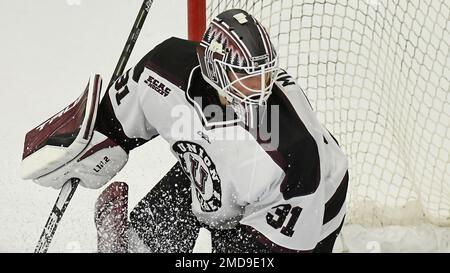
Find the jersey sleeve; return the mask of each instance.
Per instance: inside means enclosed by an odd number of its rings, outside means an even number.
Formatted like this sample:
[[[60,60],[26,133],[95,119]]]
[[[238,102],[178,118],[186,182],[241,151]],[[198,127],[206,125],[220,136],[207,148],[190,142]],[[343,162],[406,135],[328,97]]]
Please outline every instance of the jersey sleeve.
[[[107,136],[120,145],[127,152],[145,143],[158,135],[156,128],[148,121],[145,115],[143,106],[141,102],[143,88],[139,86],[139,82],[134,80],[132,76],[136,68],[132,68],[127,71],[110,86],[108,88],[100,104],[96,126],[96,130]]]
[[[259,201],[246,207],[244,217],[241,219],[240,224],[247,226],[250,231],[256,235],[263,244],[278,252],[306,252],[311,251],[316,247],[317,243],[321,239],[321,235],[324,211],[322,191],[318,190],[312,194],[304,196],[291,198],[288,200],[284,199],[281,192],[277,189],[273,189]]]
[[[158,45],[147,54],[132,68],[127,71],[108,88],[101,102],[99,109],[96,129],[116,142],[128,152],[159,135],[170,130],[169,125],[173,122],[171,115],[172,108],[185,98],[184,93],[187,87],[190,72],[197,64],[195,52],[196,43],[175,38],[171,38]]]

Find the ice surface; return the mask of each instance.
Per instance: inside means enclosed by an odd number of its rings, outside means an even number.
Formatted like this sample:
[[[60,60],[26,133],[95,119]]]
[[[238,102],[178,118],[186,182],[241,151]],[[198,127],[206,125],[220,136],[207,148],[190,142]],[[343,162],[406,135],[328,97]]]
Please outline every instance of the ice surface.
[[[0,1],[0,80],[1,84],[0,147],[0,218],[2,222],[0,234],[0,252],[32,252],[35,246],[59,191],[42,187],[20,178],[19,171],[25,133],[66,106],[81,94],[91,73],[100,73],[107,84],[141,5],[143,1],[99,0],[57,0],[41,1],[20,0],[16,1]],[[48,252],[96,252],[96,235],[93,213],[94,203],[101,190],[90,190],[79,187],[60,224]],[[158,138],[130,154],[130,161],[124,169],[114,180],[127,182],[130,187],[129,201],[131,209],[169,169],[176,159],[168,152],[167,143]],[[134,64],[158,43],[171,36],[186,37],[186,1],[167,0],[154,2],[127,67]]]

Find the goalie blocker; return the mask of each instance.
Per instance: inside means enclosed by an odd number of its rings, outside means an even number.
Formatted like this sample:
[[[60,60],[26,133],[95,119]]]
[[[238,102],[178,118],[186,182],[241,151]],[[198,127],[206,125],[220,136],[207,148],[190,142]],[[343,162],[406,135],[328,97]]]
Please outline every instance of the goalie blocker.
[[[100,97],[102,81],[100,75],[92,75],[86,88],[79,98],[61,111],[27,133],[25,138],[21,170],[22,179],[30,179],[41,185],[58,189],[71,178],[80,178],[80,185],[89,188],[99,188],[105,184],[124,166],[128,159],[128,153],[112,140],[94,129]]]

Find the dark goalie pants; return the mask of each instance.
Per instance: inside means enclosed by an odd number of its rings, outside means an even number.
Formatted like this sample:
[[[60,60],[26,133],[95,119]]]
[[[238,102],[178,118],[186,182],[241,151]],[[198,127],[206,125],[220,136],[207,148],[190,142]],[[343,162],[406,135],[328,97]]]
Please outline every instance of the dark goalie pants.
[[[264,253],[273,252],[273,250],[259,242],[255,235],[249,232],[242,226],[238,226],[234,229],[221,230],[215,229],[200,224],[191,210],[191,191],[190,187],[191,183],[188,177],[182,171],[178,162],[139,203],[133,210],[130,215],[130,220],[133,231],[140,241],[143,242],[147,251],[159,253],[188,253],[192,251],[201,227],[207,228],[211,233],[212,247],[212,252],[217,253]],[[333,246],[343,224],[339,228],[318,244],[313,252],[332,252]]]

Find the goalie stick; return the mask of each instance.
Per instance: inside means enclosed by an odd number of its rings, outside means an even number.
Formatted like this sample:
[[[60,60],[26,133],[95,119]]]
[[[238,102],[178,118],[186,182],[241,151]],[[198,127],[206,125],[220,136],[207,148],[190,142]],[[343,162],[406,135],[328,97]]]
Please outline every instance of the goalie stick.
[[[75,191],[79,183],[79,179],[75,178],[72,178],[63,185],[56,201],[48,218],[35,249],[35,253],[45,253],[47,252],[58,225]],[[153,4],[153,0],[145,0],[140,9],[124,48],[108,85],[108,88],[123,72],[133,49],[152,4]]]
[[[45,225],[44,229],[42,233],[35,249],[35,253],[46,253],[49,247],[51,241],[56,230],[57,226],[63,215],[77,187],[79,183],[79,179],[73,178],[65,183],[62,188],[54,205]]]

